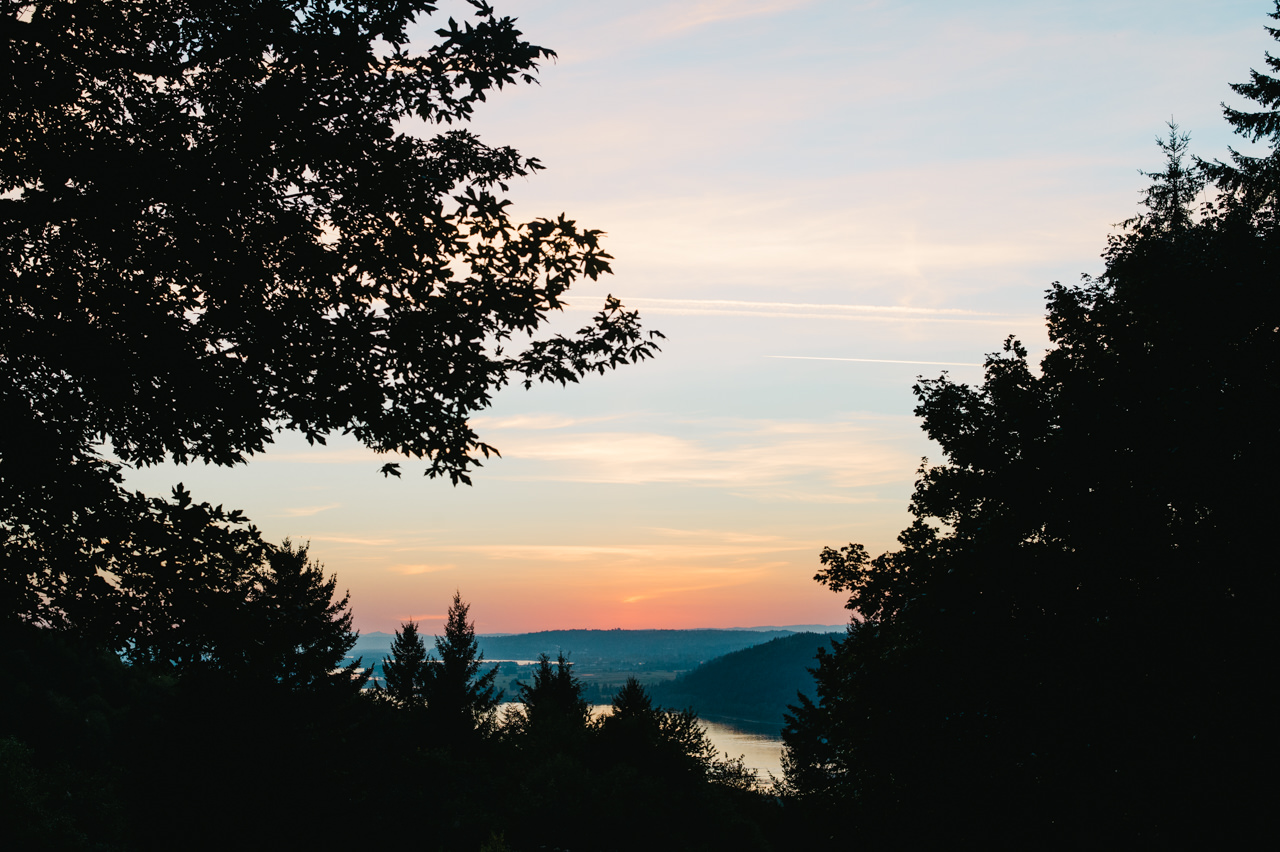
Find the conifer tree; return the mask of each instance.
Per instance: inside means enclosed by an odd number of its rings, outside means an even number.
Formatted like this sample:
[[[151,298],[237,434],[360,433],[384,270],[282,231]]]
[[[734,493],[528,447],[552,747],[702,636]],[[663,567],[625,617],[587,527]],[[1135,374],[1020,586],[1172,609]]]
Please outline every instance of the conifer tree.
[[[383,659],[382,668],[385,684],[382,690],[396,705],[407,708],[421,706],[424,702],[424,678],[428,676],[434,659],[429,657],[415,621],[411,620],[404,623],[401,631],[396,631],[390,656]]]
[[[645,687],[634,677],[629,677],[612,701],[612,713],[602,720],[601,733],[604,748],[610,757],[667,780],[696,778],[705,779],[715,775],[718,767],[717,751],[693,710],[671,710],[655,705]]]
[[[623,686],[615,695],[611,702],[612,712],[609,718],[619,723],[625,723],[633,721],[647,721],[657,716],[649,693],[634,676],[629,676]]]
[[[322,564],[309,559],[307,546],[294,547],[287,538],[282,546],[270,549],[258,582],[249,595],[248,609],[258,634],[247,661],[251,676],[261,676],[295,690],[310,691],[332,688],[351,693],[357,693],[369,679],[358,658],[348,661],[348,655],[358,639],[358,632],[353,630],[349,593],[336,597],[337,575],[325,577]]]
[[[423,679],[423,689],[427,707],[433,725],[447,740],[464,739],[477,732],[487,734],[492,730],[496,708],[502,697],[502,692],[495,687],[497,665],[482,672],[483,653],[479,652],[473,623],[468,620],[469,605],[462,601],[459,591],[455,593],[446,618],[444,636],[436,636],[436,651],[440,660],[426,663],[432,673]]]
[[[586,731],[591,717],[590,705],[583,696],[582,683],[573,675],[571,664],[561,652],[553,666],[547,654],[540,654],[538,666],[534,672],[532,684],[521,684],[519,697],[522,707],[513,727],[520,733],[539,739],[557,742],[563,747]]]
[[[1256,157],[1230,149],[1230,163],[1218,161],[1201,163],[1211,178],[1223,189],[1236,195],[1236,200],[1252,211],[1268,207],[1275,213],[1275,206],[1280,199],[1280,140],[1280,78],[1253,68],[1248,82],[1231,84],[1230,89],[1261,107],[1257,110],[1236,109],[1223,104],[1224,116],[1238,134],[1255,143],[1265,141],[1271,144],[1270,153]],[[1280,74],[1280,57],[1268,53],[1263,57],[1268,70]],[[1275,10],[1268,17],[1280,21],[1280,0],[1276,0]],[[1273,38],[1280,40],[1280,28],[1267,26],[1267,30]]]

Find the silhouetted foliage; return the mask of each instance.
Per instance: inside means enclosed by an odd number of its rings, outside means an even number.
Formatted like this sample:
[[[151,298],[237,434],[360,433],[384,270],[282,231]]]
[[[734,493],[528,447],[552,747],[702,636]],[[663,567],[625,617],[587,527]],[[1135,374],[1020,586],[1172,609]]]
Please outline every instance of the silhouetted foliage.
[[[466,122],[488,91],[532,79],[539,62],[555,54],[523,40],[513,21],[476,0],[469,22],[447,21],[420,54],[409,51],[409,26],[437,10],[432,2],[184,2],[33,3],[5,0],[0,17],[8,84],[0,96],[5,121],[0,149],[0,411],[0,559],[4,564],[0,618],[50,624],[100,609],[105,624],[130,623],[112,586],[148,585],[150,548],[178,546],[140,531],[169,508],[121,491],[118,464],[99,455],[105,443],[119,461],[240,463],[288,428],[322,444],[329,433],[349,433],[373,449],[426,460],[426,474],[467,483],[470,469],[494,451],[471,430],[471,415],[511,380],[564,382],[652,356],[657,347],[614,298],[576,335],[532,338],[572,284],[610,271],[599,233],[563,218],[513,222],[498,192],[541,167],[508,147],[489,147],[461,128],[420,139],[405,128]],[[237,529],[238,515],[198,505],[207,514],[206,536]],[[161,560],[167,570],[186,570],[181,549]]]
[[[428,656],[424,671],[422,689],[432,726],[449,743],[469,740],[474,733],[488,734],[494,725],[496,708],[503,694],[494,684],[497,674],[496,665],[482,672],[483,654],[478,651],[473,624],[468,621],[469,604],[464,603],[456,591],[447,614],[444,635],[436,637],[436,650],[440,660]]]
[[[1266,628],[1276,589],[1265,530],[1280,508],[1266,471],[1278,424],[1258,407],[1280,393],[1280,297],[1274,279],[1280,251],[1270,157],[1205,168],[1217,182],[1217,197],[1192,209],[1205,170],[1185,161],[1186,139],[1173,125],[1161,146],[1167,161],[1144,194],[1147,211],[1107,244],[1104,274],[1072,288],[1054,284],[1048,297],[1051,348],[1034,374],[1024,347],[1012,338],[986,361],[984,382],[976,388],[941,377],[915,386],[925,431],[945,452],[945,464],[922,467],[910,507],[917,520],[899,536],[900,549],[873,559],[860,545],[824,550],[817,580],[848,596],[856,620],[832,652],[819,654],[817,703],[801,701],[786,732],[789,782],[811,814],[835,834],[919,844],[953,837],[1035,846],[1049,837],[1062,844],[1222,842],[1265,811],[1247,777],[1252,747],[1270,735],[1255,667],[1272,643]],[[1245,134],[1275,124],[1228,110],[1228,118]],[[1280,90],[1280,82],[1254,75],[1258,92]]]
[[[770,849],[761,829],[781,810],[755,789],[755,779],[740,761],[719,757],[694,713],[671,711],[655,706],[644,687],[633,678],[615,694],[611,714],[592,722],[581,689],[565,659],[542,659],[533,682],[521,691],[527,702],[522,711],[508,716],[503,742],[511,746],[509,772],[516,786],[507,798],[506,820],[500,825],[511,848],[560,848],[608,850],[677,849]]]
[[[347,660],[358,634],[353,631],[348,592],[336,600],[337,577],[332,575],[325,579],[322,565],[309,559],[307,547],[295,548],[287,539],[280,548],[270,548],[266,561],[249,593],[246,607],[253,634],[242,659],[250,677],[262,678],[293,690],[310,691],[333,690],[355,695],[365,684],[369,676],[361,670],[361,659]]]
[[[643,770],[654,777],[668,778],[686,776],[706,777],[710,772],[718,754],[708,738],[696,715],[691,711],[674,711],[654,706],[646,688],[631,676],[612,701],[612,713],[604,718],[602,725],[602,742],[606,750],[618,760]]]
[[[0,700],[0,845],[73,849],[353,848],[371,835],[433,849],[519,848],[643,849],[767,848],[759,827],[778,808],[753,790],[741,764],[716,758],[694,716],[626,702],[610,730],[590,722],[580,687],[563,658],[540,669],[510,736],[494,736],[498,692],[457,594],[434,660],[408,622],[386,664],[388,702],[362,692],[349,600],[304,547],[269,545],[240,513],[197,501],[180,485],[164,500],[123,489],[122,464],[241,463],[287,429],[318,443],[338,431],[374,449],[424,460],[427,474],[461,482],[492,451],[468,424],[508,382],[568,381],[652,356],[656,343],[614,298],[577,334],[534,337],[572,284],[610,271],[599,234],[563,217],[515,223],[499,193],[540,165],[456,128],[420,140],[405,128],[466,121],[487,92],[531,76],[549,51],[524,42],[513,21],[476,0],[469,22],[445,21],[421,56],[409,53],[408,24],[436,10],[425,0],[48,3],[3,0],[3,123],[0,163],[0,638],[18,663]]]
[[[436,10],[433,2],[165,2],[29,3],[7,0],[4,11],[9,79],[4,96],[3,243],[9,282],[4,313],[7,409],[23,429],[67,435],[71,448],[104,437],[124,460],[199,459],[227,465],[263,449],[277,423],[319,440],[334,430],[348,430],[372,447],[430,459],[429,473],[461,477],[485,449],[466,422],[509,377],[562,381],[649,355],[634,319],[614,302],[577,338],[557,338],[507,355],[491,346],[537,328],[573,281],[609,271],[598,234],[562,219],[513,224],[495,191],[541,167],[509,148],[491,148],[459,128],[422,140],[398,126],[410,117],[431,124],[466,122],[487,92],[532,76],[552,51],[524,42],[513,20],[476,1],[470,22],[448,21],[422,54],[409,53],[409,25]]]
[[[0,843],[6,849],[128,849],[132,823],[127,803],[132,792],[125,750],[142,741],[167,706],[170,690],[138,668],[126,666],[117,656],[84,646],[62,633],[13,627],[0,630],[0,641],[11,669],[0,695]]]
[[[98,574],[87,577],[63,573],[65,593],[78,585],[78,593],[46,598],[33,614],[40,621],[67,629],[82,639],[116,650],[134,663],[171,669],[178,673],[223,659],[243,646],[253,628],[245,622],[244,607],[272,549],[239,514],[194,501],[180,484],[169,500],[122,492],[112,503],[94,508],[109,513],[101,525],[91,512],[84,523],[70,517],[66,537],[74,548],[78,540]],[[59,566],[50,566],[43,581],[62,573]]]
[[[571,668],[548,659],[527,694],[531,716],[510,716],[501,737],[449,736],[426,716],[385,700],[330,700],[344,690],[296,690],[203,669],[172,678],[77,643],[65,632],[27,627],[4,636],[16,666],[0,708],[0,785],[13,795],[0,808],[19,807],[29,823],[0,826],[19,839],[31,823],[58,848],[135,849],[169,849],[177,836],[186,849],[226,849],[251,832],[255,843],[288,848],[351,848],[367,840],[370,821],[333,815],[375,813],[379,842],[424,844],[430,850],[474,849],[500,835],[510,849],[565,848],[589,850],[794,848],[782,840],[784,809],[751,788],[754,780],[737,762],[715,756],[693,715],[657,709],[638,683],[623,691],[618,702],[623,727],[590,722]]]
[[[552,744],[556,748],[568,751],[581,744],[591,722],[591,707],[583,696],[582,684],[573,674],[571,665],[561,652],[553,666],[547,654],[541,654],[531,684],[521,684],[519,691],[520,708],[514,716],[506,721],[511,732],[532,742]]]
[[[1247,212],[1259,212],[1266,210],[1273,216],[1280,187],[1280,149],[1275,146],[1280,137],[1280,78],[1252,69],[1249,82],[1230,84],[1231,90],[1263,108],[1256,111],[1239,110],[1223,104],[1224,115],[1237,133],[1252,142],[1269,142],[1272,147],[1269,153],[1259,157],[1252,156],[1230,149],[1230,163],[1197,161],[1208,177],[1230,194],[1233,204]],[[1280,57],[1267,54],[1264,59],[1268,70],[1280,73]],[[1270,27],[1266,29],[1275,38],[1280,39],[1280,28]],[[1280,14],[1272,13],[1269,17],[1280,21]],[[1280,2],[1275,8],[1280,12]]]
[[[403,623],[401,632],[396,630],[390,656],[383,659],[382,670],[386,684],[382,688],[391,701],[403,708],[420,707],[424,701],[423,684],[428,657],[424,642],[418,631],[418,625],[414,620]]]

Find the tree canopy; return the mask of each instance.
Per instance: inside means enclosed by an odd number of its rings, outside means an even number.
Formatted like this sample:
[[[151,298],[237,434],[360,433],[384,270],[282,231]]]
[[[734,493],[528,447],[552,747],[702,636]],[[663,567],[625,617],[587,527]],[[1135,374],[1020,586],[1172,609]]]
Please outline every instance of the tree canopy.
[[[431,724],[446,741],[467,739],[472,733],[487,731],[495,721],[495,711],[504,694],[494,686],[498,670],[496,666],[483,670],[484,654],[479,652],[473,623],[468,620],[469,606],[456,591],[448,611],[443,635],[435,638],[438,661],[429,656],[423,670],[422,690]]]
[[[6,297],[0,304],[5,406],[15,438],[48,452],[105,440],[124,461],[192,460],[231,464],[263,449],[276,429],[293,429],[318,442],[334,431],[350,432],[371,448],[428,459],[427,473],[461,479],[487,448],[466,423],[511,378],[564,381],[653,354],[635,319],[614,300],[580,334],[518,345],[562,304],[569,285],[610,270],[599,234],[562,217],[513,223],[498,192],[541,166],[508,147],[490,147],[462,128],[421,136],[412,129],[464,123],[488,92],[532,76],[552,52],[524,41],[513,20],[474,0],[474,22],[447,21],[425,49],[410,40],[409,25],[437,10],[425,0],[168,2],[33,3],[5,0],[5,135],[0,164],[0,230]]]
[[[482,0],[471,0],[469,19],[440,21],[432,36],[423,26],[438,10],[427,0],[293,0],[37,2],[2,0],[0,63],[11,82],[0,94],[0,410],[0,551],[4,618],[67,625],[121,602],[159,537],[138,538],[195,506],[208,523],[200,538],[256,535],[236,513],[193,501],[168,503],[125,492],[118,463],[241,463],[288,429],[318,443],[335,433],[349,434],[376,451],[424,460],[426,474],[462,483],[493,449],[472,430],[469,419],[508,383],[568,382],[655,354],[655,337],[612,297],[577,334],[538,334],[571,285],[610,272],[600,233],[560,216],[517,222],[502,195],[510,182],[542,168],[536,159],[482,141],[463,126],[488,94],[509,84],[533,82],[539,63],[553,57]],[[172,572],[182,557],[158,558]],[[401,475],[393,460],[382,473]]]
[[[508,722],[508,727],[530,740],[540,743],[549,743],[560,749],[567,750],[584,738],[591,720],[591,707],[583,695],[582,683],[573,673],[568,660],[561,651],[553,665],[547,653],[540,654],[531,684],[520,684],[519,691],[520,710]]]
[[[425,669],[431,659],[428,653],[415,621],[409,620],[402,625],[402,630],[396,630],[390,656],[383,659],[382,670],[386,683],[385,687],[378,686],[394,704],[405,708],[420,707],[423,701],[423,683],[426,676]]]
[[[246,608],[252,633],[244,657],[245,668],[259,677],[294,690],[319,691],[329,689],[353,693],[363,688],[369,677],[361,666],[361,659],[347,660],[358,638],[354,630],[349,592],[337,597],[336,575],[324,576],[323,565],[310,559],[308,547],[294,547],[287,539],[283,545],[268,552],[267,559],[249,593]]]
[[[905,823],[915,835],[934,831],[1025,840],[1067,830],[1074,843],[1123,836],[1157,842],[1211,834],[1249,812],[1245,757],[1266,728],[1256,665],[1272,644],[1266,626],[1277,589],[1267,530],[1280,507],[1266,470],[1278,428],[1264,401],[1280,395],[1280,295],[1273,276],[1280,252],[1275,175],[1280,128],[1275,119],[1280,80],[1255,72],[1252,83],[1235,89],[1263,105],[1265,112],[1225,111],[1238,132],[1271,143],[1273,153],[1257,159],[1236,155],[1230,165],[1187,160],[1187,137],[1174,126],[1160,143],[1166,161],[1143,193],[1145,210],[1107,243],[1104,274],[1073,287],[1054,284],[1047,295],[1051,348],[1033,371],[1026,348],[1012,338],[986,360],[984,381],[974,388],[945,376],[915,385],[923,429],[943,449],[944,463],[922,467],[910,507],[915,520],[899,537],[900,548],[873,558],[860,544],[823,551],[817,580],[848,596],[855,620],[833,653],[819,655],[818,702],[800,701],[787,732],[789,781],[817,809],[852,808],[857,812],[841,830],[896,837],[905,816],[927,801],[930,820]]]

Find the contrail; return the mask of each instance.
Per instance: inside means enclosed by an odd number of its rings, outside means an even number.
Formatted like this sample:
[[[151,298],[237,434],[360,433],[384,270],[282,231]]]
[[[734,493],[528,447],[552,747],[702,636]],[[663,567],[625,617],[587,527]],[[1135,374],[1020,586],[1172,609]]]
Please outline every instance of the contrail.
[[[676,299],[634,296],[625,300],[627,304],[634,303],[641,306],[671,305],[677,307],[744,309],[776,308],[785,310],[812,309],[869,312],[898,313],[922,315],[953,315],[969,317],[990,317],[1006,319],[1021,318],[1017,315],[954,308],[923,308],[907,306],[815,303],[797,303],[708,299]]]
[[[955,362],[914,361],[908,360],[850,358],[811,356],[764,356],[769,358],[782,359],[809,360],[843,361],[869,363],[884,363],[918,365],[951,366],[982,367],[982,364]]]

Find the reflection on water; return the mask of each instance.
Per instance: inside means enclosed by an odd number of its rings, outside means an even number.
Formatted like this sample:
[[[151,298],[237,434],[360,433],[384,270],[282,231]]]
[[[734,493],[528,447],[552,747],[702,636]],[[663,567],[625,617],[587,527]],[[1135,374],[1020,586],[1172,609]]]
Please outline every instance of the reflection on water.
[[[782,776],[781,758],[783,744],[778,737],[741,729],[723,721],[713,721],[705,718],[700,721],[706,726],[709,738],[719,750],[734,758],[742,755],[747,768],[754,770],[759,780],[768,783],[770,773],[780,780]]]

